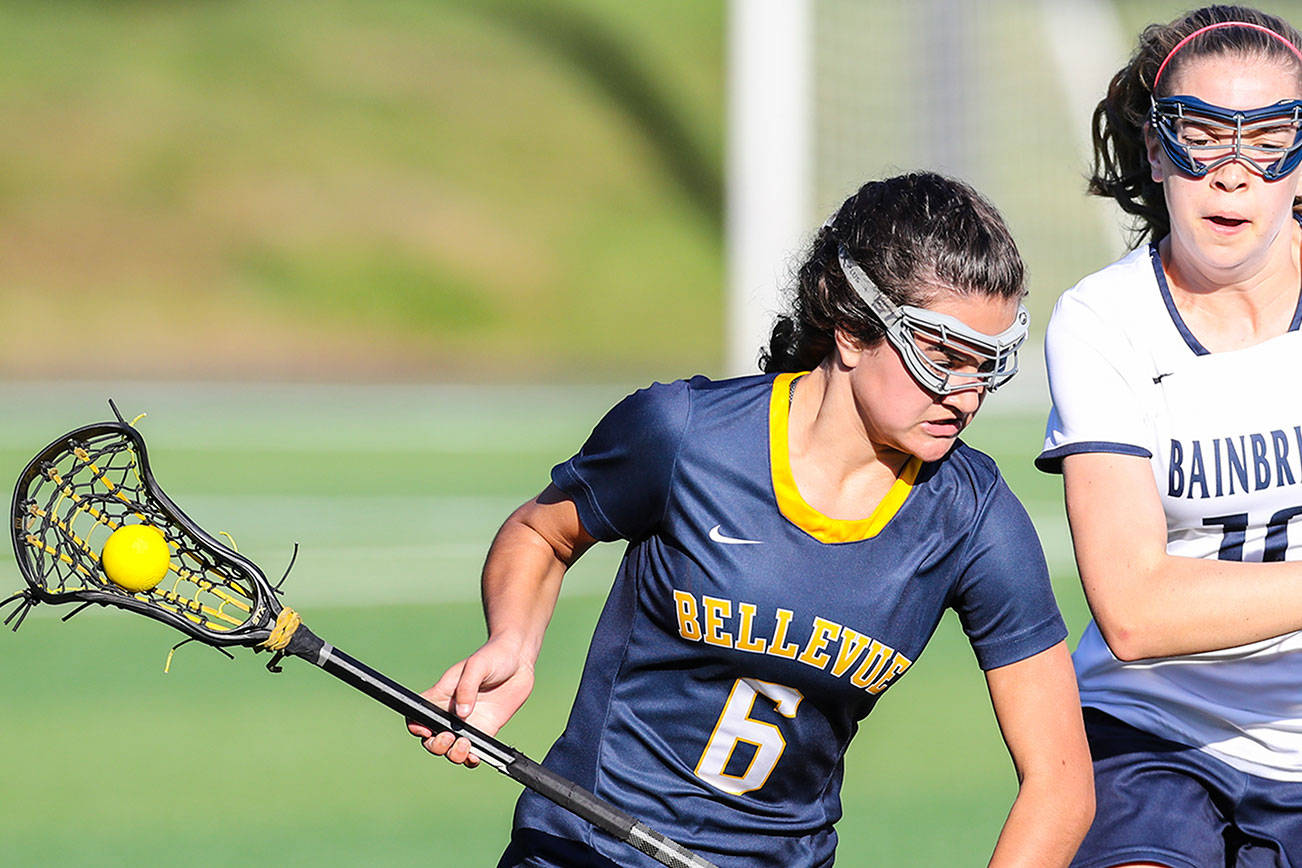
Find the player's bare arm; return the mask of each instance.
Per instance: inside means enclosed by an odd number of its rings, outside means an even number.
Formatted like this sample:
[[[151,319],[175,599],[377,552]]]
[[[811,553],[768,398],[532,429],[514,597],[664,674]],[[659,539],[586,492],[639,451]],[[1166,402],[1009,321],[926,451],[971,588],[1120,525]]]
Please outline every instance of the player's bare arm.
[[[987,671],[987,683],[995,713],[1019,777],[1019,792],[1000,835],[990,865],[1000,868],[1067,865],[1090,825],[1094,811],[1093,778],[1074,675],[1065,642],[1061,642],[1027,659]]]
[[[1302,628],[1302,563],[1266,563],[1184,557],[1167,554],[1167,525],[1148,459],[1109,453],[1082,453],[1064,458],[1063,469],[1067,512],[1083,587],[1097,623],[1113,654],[1124,660],[1195,653],[1243,645]],[[1123,509],[1118,502],[1118,492],[1125,492]]]
[[[581,527],[573,502],[551,485],[538,496],[519,507],[501,526],[487,555],[482,578],[482,593],[489,638],[474,654],[450,667],[423,696],[485,732],[494,735],[528,698],[534,682],[534,666],[566,569],[595,542]],[[446,731],[435,735],[419,724],[409,724],[409,731],[423,739],[424,746],[432,753],[472,767],[478,764],[467,740]]]

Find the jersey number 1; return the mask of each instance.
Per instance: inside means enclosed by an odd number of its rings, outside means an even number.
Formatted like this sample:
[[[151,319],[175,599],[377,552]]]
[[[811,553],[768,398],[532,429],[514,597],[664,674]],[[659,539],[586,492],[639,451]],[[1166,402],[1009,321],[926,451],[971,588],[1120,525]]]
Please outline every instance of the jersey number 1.
[[[752,678],[743,678],[736,681],[695,770],[696,775],[716,788],[731,794],[740,795],[763,787],[787,746],[778,726],[749,717],[757,696],[762,695],[773,703],[778,714],[789,719],[794,718],[804,695],[792,688]],[[737,747],[741,741],[753,747],[754,753],[742,774],[730,774],[725,771]]]

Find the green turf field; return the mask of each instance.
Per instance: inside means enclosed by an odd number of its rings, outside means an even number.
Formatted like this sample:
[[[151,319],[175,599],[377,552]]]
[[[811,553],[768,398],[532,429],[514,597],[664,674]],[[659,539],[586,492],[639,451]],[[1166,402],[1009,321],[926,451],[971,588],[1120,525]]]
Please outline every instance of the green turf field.
[[[179,651],[167,676],[162,670],[169,647],[181,637],[168,628],[124,612],[92,609],[63,625],[60,611],[36,609],[18,634],[0,633],[0,735],[6,748],[0,783],[0,833],[6,865],[239,864],[267,860],[290,865],[492,865],[504,841],[518,785],[489,770],[466,771],[424,756],[393,713],[293,660],[279,677],[262,670],[263,658],[238,650],[235,663],[194,644]],[[560,389],[294,386],[258,387],[130,386],[111,389],[126,415],[150,411],[141,422],[158,480],[180,505],[209,530],[225,530],[276,579],[296,540],[303,546],[286,597],[312,627],[342,649],[420,689],[483,637],[476,588],[479,560],[501,517],[544,484],[550,465],[566,456],[623,388]],[[839,864],[886,866],[983,865],[1016,786],[971,651],[951,615],[918,665],[878,706],[848,756]],[[503,739],[539,759],[564,723],[592,626],[620,552],[614,545],[594,549],[573,570],[543,652],[535,696],[503,732]],[[995,453],[1042,531],[1074,638],[1085,618],[1062,522],[1057,482],[1030,469],[1041,423],[1038,411],[1000,410],[997,395],[967,438]],[[37,448],[68,428],[107,417],[106,386],[21,386],[0,384],[0,403],[14,410],[0,422],[0,477],[7,487]],[[0,597],[20,584],[8,554],[0,562]]]

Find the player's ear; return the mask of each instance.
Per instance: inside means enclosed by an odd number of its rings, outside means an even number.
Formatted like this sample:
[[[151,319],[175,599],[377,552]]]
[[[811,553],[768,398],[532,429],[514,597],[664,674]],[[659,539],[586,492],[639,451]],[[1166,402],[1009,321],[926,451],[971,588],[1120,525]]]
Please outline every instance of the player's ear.
[[[858,365],[864,352],[864,347],[858,339],[846,333],[840,329],[834,329],[834,352],[839,363],[847,369],[852,369]]]
[[[1157,183],[1162,183],[1164,176],[1161,160],[1162,152],[1161,144],[1150,124],[1146,122],[1143,127],[1143,132],[1147,158],[1150,168],[1150,178]]]

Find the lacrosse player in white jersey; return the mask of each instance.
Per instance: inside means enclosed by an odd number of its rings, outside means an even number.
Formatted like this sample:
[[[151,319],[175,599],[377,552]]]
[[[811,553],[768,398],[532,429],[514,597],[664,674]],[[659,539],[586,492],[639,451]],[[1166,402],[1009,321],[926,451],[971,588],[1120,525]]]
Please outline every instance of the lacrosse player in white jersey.
[[[1095,768],[1098,813],[1074,866],[1302,866],[1302,567],[1302,439],[1301,229],[1296,219],[1302,151],[1302,35],[1284,21],[1248,8],[1216,5],[1144,30],[1132,61],[1115,76],[1095,115],[1095,166],[1090,192],[1112,198],[1135,219],[1141,246],[1062,295],[1048,328],[1047,351],[1053,406],[1038,467],[1064,475],[1067,510],[1083,585],[1094,616],[1074,656]]]

